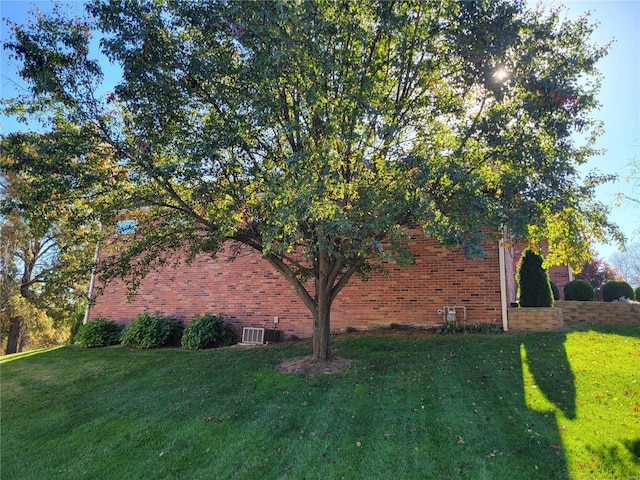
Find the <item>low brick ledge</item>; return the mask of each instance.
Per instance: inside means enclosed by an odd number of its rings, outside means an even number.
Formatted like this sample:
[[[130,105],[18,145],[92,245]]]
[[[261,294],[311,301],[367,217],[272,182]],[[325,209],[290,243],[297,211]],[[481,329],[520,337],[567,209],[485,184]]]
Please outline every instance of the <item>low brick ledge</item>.
[[[556,301],[554,308],[538,308],[534,307],[508,308],[508,322],[510,331],[540,331],[561,329],[567,324],[585,323],[592,324],[623,325],[633,325],[640,326],[640,303],[635,303]]]

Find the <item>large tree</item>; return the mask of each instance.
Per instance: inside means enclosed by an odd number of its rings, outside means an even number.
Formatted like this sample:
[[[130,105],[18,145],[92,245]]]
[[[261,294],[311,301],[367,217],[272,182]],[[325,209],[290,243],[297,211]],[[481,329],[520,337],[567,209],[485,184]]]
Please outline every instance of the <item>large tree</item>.
[[[38,15],[30,25],[12,25],[14,39],[7,44],[31,88],[31,97],[18,99],[8,110],[21,115],[46,111],[60,124],[77,126],[121,175],[117,198],[118,211],[135,211],[139,228],[104,266],[103,278],[122,274],[133,284],[155,266],[171,261],[175,252],[216,254],[223,246],[245,245],[261,253],[293,286],[313,316],[313,358],[322,361],[329,357],[330,312],[333,301],[354,274],[364,274],[382,258],[410,262],[405,229],[418,225],[445,245],[463,247],[469,255],[481,255],[483,241],[509,233],[521,239],[548,231],[546,218],[567,226],[573,251],[558,241],[551,244],[577,265],[588,241],[618,233],[606,220],[606,208],[594,200],[594,187],[608,177],[592,177],[583,182],[575,169],[591,157],[598,126],[588,115],[596,106],[597,77],[596,62],[607,50],[589,43],[592,28],[587,19],[567,22],[560,11],[531,12],[519,1],[296,1],[93,1],[87,18],[70,18],[57,10],[51,15]],[[102,51],[123,73],[116,86],[100,94],[101,66],[90,51],[94,37],[100,37]],[[573,134],[578,130],[586,140],[578,145]]]
[[[16,211],[12,211],[0,217],[0,244],[2,245],[0,263],[0,337],[5,354],[20,352],[25,347],[50,346],[66,340],[79,303],[86,294],[93,256],[90,242],[79,240],[79,235],[70,238],[63,225],[51,224],[43,231]]]
[[[23,347],[49,346],[50,342],[66,340],[63,332],[69,332],[70,323],[74,320],[78,306],[86,296],[98,232],[98,225],[84,196],[89,192],[87,179],[82,179],[84,165],[76,165],[69,159],[72,138],[85,138],[79,135],[63,137],[59,129],[55,135],[24,134],[5,136],[0,143],[0,270],[0,336],[6,354],[21,351]],[[72,184],[79,180],[83,184],[81,197]],[[99,182],[104,182],[106,177],[102,176]]]

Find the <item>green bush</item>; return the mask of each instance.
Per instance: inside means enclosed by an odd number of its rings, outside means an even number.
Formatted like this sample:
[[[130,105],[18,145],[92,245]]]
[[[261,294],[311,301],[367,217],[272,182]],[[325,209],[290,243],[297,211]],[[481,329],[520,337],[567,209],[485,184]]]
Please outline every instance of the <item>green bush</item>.
[[[70,338],[69,340],[71,344],[77,343],[76,341],[76,337],[80,329],[83,327],[84,323],[86,309],[88,308],[86,299],[84,300],[80,300],[75,306],[74,313],[72,317],[72,322],[70,326]]]
[[[206,314],[194,317],[185,329],[182,338],[182,346],[186,349],[195,350],[213,348],[230,345],[234,343],[234,333],[232,327],[223,321],[223,314],[221,313],[216,316],[206,312]]]
[[[637,286],[634,292],[635,294],[635,300],[640,301],[640,286],[638,288]]]
[[[602,290],[603,301],[607,302],[611,302],[619,299],[623,297],[634,301],[635,297],[634,292],[632,288],[627,282],[623,281],[609,281],[603,285]]]
[[[556,300],[560,300],[560,295],[559,288],[555,282],[550,280],[550,286],[551,288],[554,301]]]
[[[455,322],[447,322],[436,327],[436,333],[442,335],[466,333],[502,333],[502,328],[500,325],[485,323],[480,323],[462,324]]]
[[[546,269],[542,267],[543,261],[543,257],[528,247],[524,251],[518,265],[516,278],[519,286],[518,292],[519,304],[523,307],[552,307],[554,302],[550,283]]]
[[[100,347],[112,345],[119,343],[120,339],[120,330],[118,326],[114,321],[99,317],[89,322],[80,327],[74,339],[76,344],[86,348],[93,347]]]
[[[180,337],[182,330],[181,322],[172,317],[165,317],[159,311],[152,314],[146,312],[137,316],[130,324],[126,326],[122,334],[122,344],[126,346],[145,349],[156,348],[170,344]]]
[[[595,296],[593,287],[587,280],[577,279],[567,283],[564,287],[564,294],[565,300],[574,301],[591,301],[595,300]]]

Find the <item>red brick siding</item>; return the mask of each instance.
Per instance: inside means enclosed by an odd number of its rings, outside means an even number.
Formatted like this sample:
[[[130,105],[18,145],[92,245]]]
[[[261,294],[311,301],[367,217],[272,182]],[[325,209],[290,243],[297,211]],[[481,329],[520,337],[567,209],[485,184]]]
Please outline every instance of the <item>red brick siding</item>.
[[[278,327],[288,336],[309,337],[313,331],[310,313],[289,283],[265,260],[255,253],[248,252],[230,263],[222,254],[216,261],[201,255],[190,265],[185,265],[178,269],[168,268],[149,275],[141,284],[138,295],[127,302],[125,284],[119,280],[109,284],[90,311],[90,318],[102,316],[124,324],[143,311],[158,311],[176,316],[186,322],[198,313],[224,313],[225,319],[239,330],[244,326],[256,326],[273,327],[273,316],[279,316]],[[379,324],[399,323],[420,325],[441,323],[444,317],[436,311],[444,306],[466,306],[467,322],[488,322],[501,324],[498,249],[497,244],[485,245],[485,258],[467,259],[460,249],[447,250],[433,240],[418,234],[412,237],[411,247],[416,259],[416,265],[403,268],[392,263],[383,265],[390,271],[390,277],[375,272],[367,283],[354,277],[337,298],[332,309],[332,330],[343,330],[348,327],[363,329]]]

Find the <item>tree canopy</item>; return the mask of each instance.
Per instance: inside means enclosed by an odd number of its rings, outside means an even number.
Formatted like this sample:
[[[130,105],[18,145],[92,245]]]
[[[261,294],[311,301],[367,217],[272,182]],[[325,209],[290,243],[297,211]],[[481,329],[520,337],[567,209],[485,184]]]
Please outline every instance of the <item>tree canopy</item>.
[[[38,114],[51,130],[76,138],[91,155],[60,147],[70,164],[84,167],[69,176],[74,192],[111,191],[109,195],[88,195],[106,225],[116,213],[135,212],[138,228],[104,265],[103,277],[126,276],[132,283],[158,265],[171,261],[175,252],[216,254],[220,249],[245,245],[261,253],[294,287],[314,318],[314,357],[321,361],[329,357],[330,306],[353,274],[364,274],[382,258],[410,263],[406,228],[417,226],[446,245],[462,247],[470,255],[481,255],[483,242],[507,234],[519,239],[546,237],[564,260],[581,266],[591,240],[620,236],[606,218],[606,208],[594,199],[594,188],[608,176],[580,177],[576,169],[593,155],[599,124],[590,117],[597,104],[598,73],[595,65],[608,48],[589,43],[593,27],[586,18],[568,22],[559,11],[528,11],[522,1],[384,1],[336,2],[332,0],[284,2],[95,0],[87,5],[86,18],[72,18],[59,9],[26,25],[12,25],[13,40],[5,44],[21,67],[21,75],[31,86],[30,95],[13,100],[6,111],[28,119]],[[104,68],[91,48],[98,37],[102,53],[123,72],[114,89],[100,91]]]
[[[50,180],[48,190],[37,186],[38,181],[23,170],[20,176],[12,174],[12,166],[17,159],[27,160],[21,156],[12,156],[10,142],[3,142],[0,158],[0,193],[0,246],[0,339],[5,353],[15,353],[25,348],[34,348],[60,344],[68,338],[69,328],[75,320],[86,293],[86,288],[92,266],[95,241],[91,225],[84,222],[78,223],[72,211],[80,207],[77,203],[69,205],[67,199],[61,202],[55,191],[55,177]],[[20,150],[34,152],[21,145]],[[42,197],[46,190],[50,196]]]

